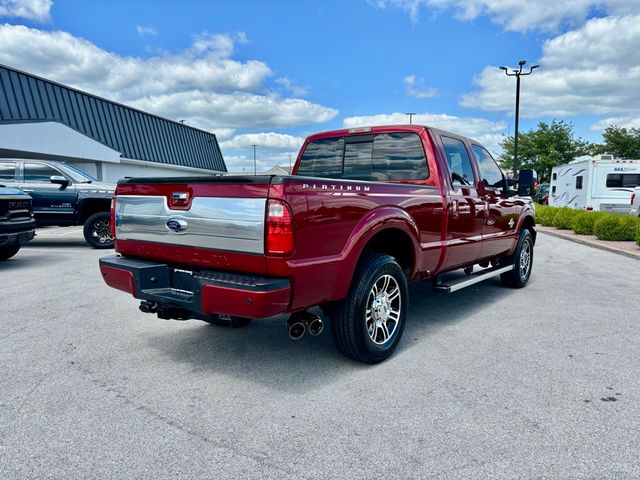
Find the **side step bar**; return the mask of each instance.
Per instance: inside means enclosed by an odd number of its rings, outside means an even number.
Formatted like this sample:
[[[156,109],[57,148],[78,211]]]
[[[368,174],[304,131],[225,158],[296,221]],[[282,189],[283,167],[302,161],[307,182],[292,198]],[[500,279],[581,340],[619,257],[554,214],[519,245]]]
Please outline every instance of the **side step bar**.
[[[478,271],[478,272],[457,280],[455,280],[447,284],[438,283],[434,285],[434,290],[443,293],[451,293],[462,289],[509,271],[513,270],[514,264],[502,267],[495,267]]]

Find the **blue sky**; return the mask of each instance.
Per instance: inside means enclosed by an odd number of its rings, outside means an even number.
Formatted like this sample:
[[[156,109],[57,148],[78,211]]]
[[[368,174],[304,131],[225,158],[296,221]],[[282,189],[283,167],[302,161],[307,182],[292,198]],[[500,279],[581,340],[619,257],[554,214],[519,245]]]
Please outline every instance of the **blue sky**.
[[[496,153],[501,136],[513,133],[514,80],[505,78],[498,65],[515,65],[521,58],[542,65],[539,71],[522,81],[521,129],[525,130],[555,118],[574,122],[578,136],[597,142],[605,125],[640,126],[640,48],[640,0],[569,1],[434,0],[266,1],[203,1],[157,2],[0,0],[0,62],[68,84],[217,134],[230,171],[253,167],[251,144],[258,144],[259,169],[287,163],[306,135],[317,131],[354,126],[407,121],[404,112],[417,112],[417,123],[426,123],[478,138]]]

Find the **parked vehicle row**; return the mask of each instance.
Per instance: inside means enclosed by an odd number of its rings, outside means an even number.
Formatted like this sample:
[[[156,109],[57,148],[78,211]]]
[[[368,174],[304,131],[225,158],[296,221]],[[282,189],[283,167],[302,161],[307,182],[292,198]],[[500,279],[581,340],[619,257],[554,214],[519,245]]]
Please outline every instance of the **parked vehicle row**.
[[[83,231],[86,241],[95,248],[113,248],[113,240],[109,223],[109,211],[115,185],[100,182],[68,163],[44,160],[0,160],[0,183],[23,191],[32,197],[36,226],[60,226],[83,225]]]
[[[136,178],[119,181],[111,212],[117,254],[99,259],[104,282],[141,300],[140,309],[166,319],[198,319],[213,323],[247,324],[250,320],[288,312],[290,337],[299,338],[307,330],[314,335],[322,330],[322,320],[308,310],[319,305],[331,320],[331,332],[337,348],[347,356],[361,362],[376,363],[388,358],[397,346],[405,326],[409,297],[407,281],[430,279],[436,291],[448,293],[499,275],[505,285],[518,288],[526,286],[531,274],[536,233],[531,197],[536,179],[533,171],[521,172],[519,182],[520,196],[508,188],[506,178],[487,150],[477,141],[429,127],[409,125],[331,131],[311,136],[304,142],[291,176],[230,176],[191,178]],[[463,268],[467,275],[453,279],[444,274]]]

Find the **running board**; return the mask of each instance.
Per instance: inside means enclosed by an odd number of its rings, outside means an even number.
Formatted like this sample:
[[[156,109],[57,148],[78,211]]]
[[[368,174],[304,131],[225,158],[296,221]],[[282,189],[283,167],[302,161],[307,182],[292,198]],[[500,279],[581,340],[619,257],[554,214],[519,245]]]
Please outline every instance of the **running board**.
[[[509,271],[513,270],[514,264],[502,267],[496,267],[489,269],[482,270],[458,280],[453,281],[448,284],[438,284],[433,287],[435,291],[446,293],[451,293],[462,289]]]

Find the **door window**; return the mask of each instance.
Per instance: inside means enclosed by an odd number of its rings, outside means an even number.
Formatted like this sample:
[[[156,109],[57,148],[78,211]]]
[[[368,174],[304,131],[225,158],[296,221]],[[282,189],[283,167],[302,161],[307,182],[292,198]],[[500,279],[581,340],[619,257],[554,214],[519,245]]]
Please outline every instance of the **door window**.
[[[35,163],[24,163],[24,178],[25,182],[50,183],[50,176],[61,176],[62,174],[57,170],[50,166],[45,164]]]
[[[16,162],[2,162],[0,165],[0,181],[6,181],[11,182],[15,181],[16,171]]]
[[[480,172],[481,180],[486,187],[493,188],[502,189],[504,185],[504,179],[503,174],[493,158],[487,150],[478,145],[472,144],[472,150],[475,156],[478,166]]]
[[[442,140],[444,147],[451,176],[452,183],[455,185],[473,185],[474,181],[474,175],[469,156],[464,143],[460,140],[442,135]]]

